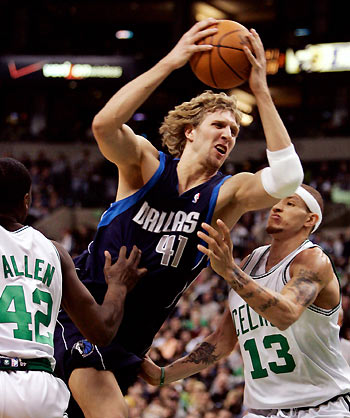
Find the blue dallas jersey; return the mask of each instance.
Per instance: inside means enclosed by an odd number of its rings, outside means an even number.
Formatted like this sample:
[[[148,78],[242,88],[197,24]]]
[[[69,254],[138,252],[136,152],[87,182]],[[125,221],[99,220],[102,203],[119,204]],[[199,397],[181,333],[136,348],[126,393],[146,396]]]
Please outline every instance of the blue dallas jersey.
[[[94,296],[98,303],[102,303],[106,290],[106,285],[103,270],[105,260],[104,251],[108,249],[114,262],[122,245],[126,246],[129,253],[134,243],[142,252],[140,267],[146,267],[149,271],[126,297],[123,319],[115,340],[126,349],[140,356],[144,355],[152,343],[154,337],[172,310],[183,293],[203,268],[207,266],[207,258],[197,250],[198,239],[197,234],[202,222],[210,223],[215,207],[220,186],[227,178],[220,172],[206,182],[191,189],[179,196],[178,188],[177,165],[179,160],[160,152],[160,166],[150,180],[136,193],[124,199],[111,204],[110,208],[103,214],[93,241],[85,252],[75,260],[79,276]]]

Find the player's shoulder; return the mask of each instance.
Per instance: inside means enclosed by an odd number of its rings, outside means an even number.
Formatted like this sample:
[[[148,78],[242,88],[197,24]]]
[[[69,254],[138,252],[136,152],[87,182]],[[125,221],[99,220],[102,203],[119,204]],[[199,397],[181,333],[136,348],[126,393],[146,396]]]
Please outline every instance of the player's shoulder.
[[[233,196],[235,192],[236,191],[255,174],[248,172],[242,172],[234,175],[230,177],[226,180],[222,186],[222,189],[230,192],[231,196]]]
[[[294,268],[296,267],[303,268],[306,270],[312,271],[316,273],[324,273],[328,272],[329,273],[333,271],[332,264],[330,259],[328,255],[323,251],[321,247],[316,245],[305,249],[299,252],[295,257],[292,264]]]
[[[228,181],[232,184],[237,184],[239,185],[249,179],[254,176],[254,174],[250,172],[242,172],[232,175]]]

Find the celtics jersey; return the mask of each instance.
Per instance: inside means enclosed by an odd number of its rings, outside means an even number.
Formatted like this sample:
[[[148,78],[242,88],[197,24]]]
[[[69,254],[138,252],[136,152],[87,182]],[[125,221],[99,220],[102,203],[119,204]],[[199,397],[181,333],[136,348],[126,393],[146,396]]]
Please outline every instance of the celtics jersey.
[[[56,248],[51,241],[38,231],[28,226],[22,228],[14,232],[9,231],[0,226],[0,355],[23,358],[48,358],[54,367],[53,349],[53,335],[59,308],[61,303],[62,289],[62,279],[60,259]]]
[[[303,313],[298,320],[287,329],[282,331],[256,313],[237,293],[231,290],[229,296],[229,302],[244,362],[245,376],[245,403],[249,408],[258,409],[279,409],[317,405],[337,395],[348,392],[350,388],[350,369],[341,353],[339,334],[339,327],[337,323],[340,305],[328,310],[312,304]],[[302,251],[317,246],[307,239],[302,245],[282,260],[269,271],[265,273],[265,268],[270,246],[265,246],[255,249],[244,265],[243,270],[264,287],[280,292],[290,279],[289,268],[296,255]]]

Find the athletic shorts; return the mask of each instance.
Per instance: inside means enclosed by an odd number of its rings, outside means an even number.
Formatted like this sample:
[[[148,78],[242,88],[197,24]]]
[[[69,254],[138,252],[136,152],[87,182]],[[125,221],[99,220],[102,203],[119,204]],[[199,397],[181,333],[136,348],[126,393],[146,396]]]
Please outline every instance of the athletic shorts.
[[[319,417],[326,418],[350,418],[350,394],[341,395],[335,400],[331,400],[316,407],[311,407],[307,409],[302,409],[294,408],[286,410],[287,409],[273,410],[249,410],[249,411],[245,418],[311,418]]]
[[[133,385],[137,378],[142,359],[136,355],[125,350],[121,345],[114,341],[106,347],[99,347],[92,344],[83,337],[65,313],[62,310],[56,325],[54,341],[55,347],[55,355],[56,363],[55,374],[67,383],[71,374],[74,369],[91,367],[97,370],[110,370],[115,376],[122,393],[126,394],[128,388]]]
[[[65,416],[65,412],[68,406],[70,394],[68,388],[62,380],[49,373],[42,371],[2,371],[0,373],[0,417],[13,418],[60,418]]]

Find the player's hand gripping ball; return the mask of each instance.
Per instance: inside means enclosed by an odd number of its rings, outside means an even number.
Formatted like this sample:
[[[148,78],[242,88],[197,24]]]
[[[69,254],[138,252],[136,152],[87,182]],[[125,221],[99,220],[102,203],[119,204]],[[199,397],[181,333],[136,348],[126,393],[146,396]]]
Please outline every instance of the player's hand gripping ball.
[[[251,65],[242,47],[246,45],[252,50],[250,43],[245,37],[249,32],[247,28],[237,22],[229,20],[219,20],[217,26],[218,32],[201,40],[200,43],[209,44],[215,46],[210,51],[195,53],[190,60],[190,65],[194,73],[200,81],[209,86],[218,89],[229,89],[237,86],[243,83],[249,78]]]

